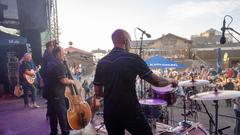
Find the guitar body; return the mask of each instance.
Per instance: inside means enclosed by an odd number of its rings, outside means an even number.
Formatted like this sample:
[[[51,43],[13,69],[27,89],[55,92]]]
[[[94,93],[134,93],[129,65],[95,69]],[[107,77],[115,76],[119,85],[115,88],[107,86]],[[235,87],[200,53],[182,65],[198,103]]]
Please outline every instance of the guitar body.
[[[24,73],[23,76],[27,81],[29,84],[33,84],[35,81],[36,77],[36,73],[39,72],[39,71],[41,68],[40,64],[39,67],[38,65],[35,72],[32,68],[30,71],[31,72],[35,74],[33,75],[29,75]]]
[[[79,130],[86,127],[89,123],[90,123],[92,114],[91,109],[89,105],[86,101],[82,100],[82,99],[81,95],[75,94],[74,93],[73,89],[68,86],[67,86],[65,90],[65,95],[68,100],[69,104],[69,109],[68,107],[67,114],[68,122],[71,128],[75,130]],[[82,88],[77,88],[78,90],[77,94],[78,93],[82,93],[80,92],[84,90]]]
[[[14,95],[17,97],[19,97],[23,95],[23,90],[21,86],[22,85],[16,85],[14,89]]]
[[[26,79],[29,84],[33,84],[35,82],[36,76],[37,75],[30,76],[32,75],[23,74],[25,75],[23,75],[25,79]]]

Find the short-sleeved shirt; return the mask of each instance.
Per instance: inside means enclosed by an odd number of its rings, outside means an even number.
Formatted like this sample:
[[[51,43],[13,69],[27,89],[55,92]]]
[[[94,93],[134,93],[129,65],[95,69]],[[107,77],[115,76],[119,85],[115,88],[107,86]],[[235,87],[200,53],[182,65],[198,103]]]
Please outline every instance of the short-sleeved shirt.
[[[116,115],[134,116],[140,108],[140,107],[136,93],[135,87],[136,77],[138,75],[143,79],[149,76],[152,72],[145,63],[138,55],[130,53],[120,48],[113,48],[113,50],[106,56],[98,62],[95,75],[94,81],[94,85],[104,86],[104,115],[107,116],[112,115],[110,116]]]
[[[19,81],[21,85],[26,84],[28,84],[27,80],[25,79],[23,75],[25,72],[26,71],[28,70],[29,71],[34,68],[32,67],[31,62],[27,62],[23,61],[20,65],[19,70]]]
[[[46,97],[47,99],[58,98],[65,98],[65,89],[66,85],[61,83],[60,81],[61,79],[66,77],[66,68],[64,64],[62,62],[55,58],[52,58],[48,64],[47,66],[46,79]]]
[[[44,80],[46,75],[47,69],[46,70],[47,66],[47,65],[49,61],[53,58],[53,55],[46,50],[45,51],[42,58],[42,66],[41,75],[43,78]]]

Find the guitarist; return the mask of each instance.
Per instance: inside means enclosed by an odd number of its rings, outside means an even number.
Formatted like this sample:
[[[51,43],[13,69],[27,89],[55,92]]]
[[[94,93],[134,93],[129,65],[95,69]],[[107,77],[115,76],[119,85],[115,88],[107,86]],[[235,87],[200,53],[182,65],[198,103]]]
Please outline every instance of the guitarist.
[[[50,120],[50,125],[51,131],[50,135],[57,135],[58,130],[57,126],[59,122],[62,134],[63,135],[68,135],[70,131],[69,132],[69,127],[67,119],[67,107],[66,102],[65,91],[66,85],[74,84],[74,80],[68,79],[66,75],[67,71],[65,65],[63,64],[64,58],[64,52],[62,48],[58,46],[54,48],[52,52],[53,58],[48,62],[47,67],[45,82],[46,82],[45,87],[46,93],[46,97],[48,101],[48,109]]]
[[[30,75],[32,76],[36,74],[32,66],[31,67],[32,55],[29,53],[25,53],[21,61],[20,60],[19,75],[20,86],[21,84],[24,91],[24,106],[25,108],[29,107],[34,108],[39,108],[40,106],[36,104],[36,89],[34,85],[35,84],[30,84],[26,79],[24,76],[24,74]],[[28,98],[29,94],[29,90],[31,93],[31,99],[32,103],[29,103]]]

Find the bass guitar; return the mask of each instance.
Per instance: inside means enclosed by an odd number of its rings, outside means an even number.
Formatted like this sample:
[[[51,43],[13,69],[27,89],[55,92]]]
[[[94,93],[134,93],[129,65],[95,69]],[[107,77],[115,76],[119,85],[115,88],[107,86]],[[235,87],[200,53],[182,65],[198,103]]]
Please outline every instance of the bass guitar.
[[[34,73],[34,75],[29,75],[24,73],[23,75],[25,79],[26,79],[29,84],[33,84],[35,81],[37,72],[39,72],[41,68],[40,64],[39,67],[38,65],[35,71],[32,69],[29,71]]]
[[[65,95],[68,100],[69,107],[67,111],[67,116],[68,122],[71,128],[75,130],[79,130],[86,127],[90,122],[92,113],[89,105],[86,101],[82,99],[82,97],[80,93],[84,89],[81,87],[76,87],[82,85],[70,85],[66,87],[65,91]],[[71,79],[75,79],[74,78],[66,62],[66,60],[64,63],[67,68],[68,73],[68,77]],[[79,81],[75,80],[75,83],[79,83]]]

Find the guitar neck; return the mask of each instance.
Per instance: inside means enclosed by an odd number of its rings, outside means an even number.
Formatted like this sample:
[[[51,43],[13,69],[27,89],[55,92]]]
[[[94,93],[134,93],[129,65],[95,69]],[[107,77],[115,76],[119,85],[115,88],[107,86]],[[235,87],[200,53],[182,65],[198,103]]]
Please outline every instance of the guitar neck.
[[[66,60],[63,62],[66,67],[68,76],[68,78],[74,80],[74,78],[72,74],[72,72],[71,72]],[[74,85],[72,84],[71,86],[73,94],[76,95],[78,95],[78,93],[76,85]]]

